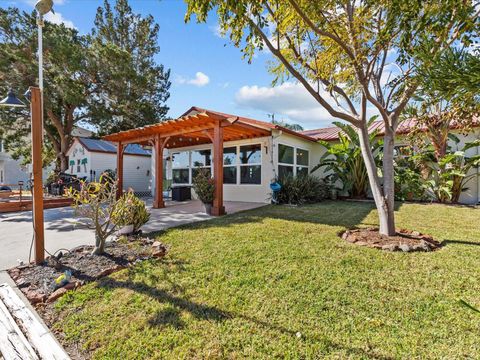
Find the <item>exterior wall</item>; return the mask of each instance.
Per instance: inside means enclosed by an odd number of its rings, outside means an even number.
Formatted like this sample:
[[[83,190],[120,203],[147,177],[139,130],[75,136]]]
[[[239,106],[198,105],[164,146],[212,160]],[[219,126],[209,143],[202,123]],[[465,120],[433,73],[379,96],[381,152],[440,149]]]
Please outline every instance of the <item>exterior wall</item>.
[[[94,176],[91,172],[92,158],[92,154],[76,139],[74,143],[70,148],[67,153],[69,160],[69,167],[66,172],[70,174],[75,175],[80,178],[84,178],[88,181],[94,180]],[[87,163],[82,165],[82,162],[86,159]],[[80,161],[79,170],[78,167],[78,161]],[[71,165],[72,161],[75,164]],[[99,175],[100,173],[96,174]]]
[[[127,191],[130,187],[136,192],[150,192],[151,164],[151,158],[148,156],[142,156],[124,155],[123,159],[124,161],[123,176],[123,189]],[[96,173],[96,181],[102,172],[108,169],[116,170],[116,154],[95,152],[91,154],[91,169]]]
[[[272,136],[258,138],[224,143],[224,148],[236,146],[259,144],[261,145],[261,184],[224,184],[224,201],[239,201],[265,203],[269,203],[271,194],[270,183],[277,177],[278,155],[277,151],[278,144],[282,144],[300,148],[309,151],[309,170],[318,163],[322,152],[321,147],[319,144],[277,131],[273,132]],[[166,155],[169,159],[173,153],[181,151],[202,150],[209,149],[213,152],[211,144],[207,144],[177,149],[170,149],[166,150]],[[167,162],[167,179],[172,179],[172,165],[171,160]],[[237,180],[239,175],[237,173]]]
[[[27,166],[22,166],[20,160],[15,160],[11,158],[9,154],[3,152],[0,161],[0,184],[11,185],[17,185],[19,181],[23,181],[26,186],[30,177],[29,171]]]

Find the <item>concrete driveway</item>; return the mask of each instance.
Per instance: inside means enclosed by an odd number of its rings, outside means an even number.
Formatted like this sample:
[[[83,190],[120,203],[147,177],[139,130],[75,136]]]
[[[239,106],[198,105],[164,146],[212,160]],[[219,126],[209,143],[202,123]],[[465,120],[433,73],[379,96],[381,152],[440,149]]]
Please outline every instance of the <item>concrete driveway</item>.
[[[9,268],[18,265],[18,261],[29,262],[29,253],[33,232],[31,211],[5,214],[0,214],[0,270]],[[48,209],[44,211],[45,223],[45,246],[47,251],[51,253],[63,248],[69,249],[81,245],[94,245],[94,232],[80,223],[75,216],[72,208],[66,208]],[[146,233],[157,231],[184,224],[210,219],[212,217],[204,213],[203,205],[198,201],[191,201],[179,203],[175,202],[167,202],[164,209],[151,209],[152,199],[145,199],[151,210],[151,220],[141,229]],[[232,213],[255,208],[265,205],[261,203],[231,202],[225,202],[226,213]]]

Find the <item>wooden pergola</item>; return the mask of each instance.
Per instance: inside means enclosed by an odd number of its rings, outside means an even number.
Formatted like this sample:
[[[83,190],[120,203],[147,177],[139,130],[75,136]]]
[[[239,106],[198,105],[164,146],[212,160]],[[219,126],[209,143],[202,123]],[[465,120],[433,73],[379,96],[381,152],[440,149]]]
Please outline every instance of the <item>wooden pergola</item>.
[[[269,136],[277,126],[271,124],[193,107],[178,119],[170,120],[136,129],[116,133],[104,137],[105,140],[117,143],[117,171],[119,195],[121,195],[123,186],[123,158],[125,146],[129,144],[136,144],[152,146],[155,150],[155,190],[153,208],[161,208],[165,206],[163,198],[163,149],[168,148],[179,148],[209,143],[213,143],[213,176],[215,184],[215,195],[212,210],[212,215],[219,216],[225,213],[223,201],[223,142]]]

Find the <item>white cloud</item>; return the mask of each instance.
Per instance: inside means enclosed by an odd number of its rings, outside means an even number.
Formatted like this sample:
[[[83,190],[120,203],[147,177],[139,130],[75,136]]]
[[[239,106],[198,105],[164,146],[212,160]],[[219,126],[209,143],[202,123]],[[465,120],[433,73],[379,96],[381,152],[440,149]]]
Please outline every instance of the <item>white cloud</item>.
[[[299,123],[307,127],[317,126],[318,127],[323,126],[335,119],[325,110],[300,83],[286,82],[278,86],[274,87],[244,86],[236,93],[235,100],[236,104],[241,107],[253,109],[267,113],[275,113],[279,119],[283,116],[294,122]]]
[[[256,110],[268,114],[274,113],[278,120],[286,120],[293,123],[297,123],[301,125],[306,129],[316,128],[328,126],[334,121],[339,121],[339,119],[332,117],[325,108],[322,107],[304,87],[301,83],[286,82],[278,86],[274,87],[244,86],[239,89],[235,96],[235,102],[237,106],[244,108]],[[322,96],[335,108],[337,108],[328,93],[322,92]],[[367,110],[368,118],[377,112],[374,108],[369,107]]]
[[[188,84],[200,87],[202,87],[206,85],[210,82],[210,78],[205,74],[202,72],[196,72],[195,77],[193,78],[186,78],[180,75],[176,77],[176,82],[179,84]]]
[[[56,24],[61,24],[63,23],[66,27],[70,28],[75,29],[73,22],[69,20],[64,18],[61,13],[57,12],[55,14],[51,12],[50,12],[45,15],[44,19],[49,22]]]

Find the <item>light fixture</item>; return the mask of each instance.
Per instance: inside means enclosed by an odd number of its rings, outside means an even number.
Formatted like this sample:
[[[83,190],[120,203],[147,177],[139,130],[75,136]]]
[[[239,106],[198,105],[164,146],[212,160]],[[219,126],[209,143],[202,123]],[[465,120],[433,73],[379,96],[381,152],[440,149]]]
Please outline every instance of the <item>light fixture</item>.
[[[7,95],[8,96],[1,101],[0,102],[0,106],[9,107],[26,107],[26,105],[19,99],[16,96],[12,89],[10,89]]]
[[[35,8],[39,14],[40,15],[42,16],[46,14],[51,11],[53,12],[53,0],[40,0],[36,2]]]

